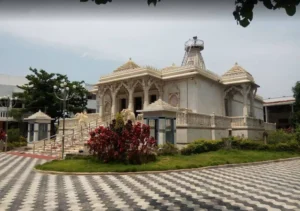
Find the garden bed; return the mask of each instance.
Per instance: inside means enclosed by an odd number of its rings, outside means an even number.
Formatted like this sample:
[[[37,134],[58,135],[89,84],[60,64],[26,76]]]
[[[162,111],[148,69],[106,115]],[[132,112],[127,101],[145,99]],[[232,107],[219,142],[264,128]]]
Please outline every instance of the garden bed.
[[[259,151],[243,150],[220,150],[216,151],[186,156],[182,155],[166,156],[158,156],[157,161],[139,165],[129,165],[118,163],[103,163],[93,158],[82,158],[66,160],[56,160],[40,165],[36,166],[36,169],[47,171],[70,172],[131,172],[156,171],[196,168],[209,166],[213,166],[227,164],[233,164],[254,162],[280,159],[287,158],[299,157],[300,153],[292,152]]]

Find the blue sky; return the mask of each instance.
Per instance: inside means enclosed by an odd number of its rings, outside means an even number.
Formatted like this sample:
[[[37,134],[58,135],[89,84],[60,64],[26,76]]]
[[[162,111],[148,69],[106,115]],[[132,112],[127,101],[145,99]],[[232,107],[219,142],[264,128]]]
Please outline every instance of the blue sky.
[[[205,46],[203,56],[208,69],[220,75],[224,73],[237,62],[253,75],[257,83],[261,86],[258,93],[265,98],[292,95],[291,88],[300,77],[300,40],[300,12],[293,17],[288,17],[284,10],[276,11],[259,10],[255,14],[254,19],[249,27],[243,28],[237,25],[232,16],[233,6],[227,6],[221,9],[211,6],[193,8],[188,6],[171,10],[166,3],[156,8],[144,6],[144,2],[137,7],[120,10],[120,6],[111,4],[104,7],[96,7],[90,3],[90,7],[74,5],[72,11],[76,11],[80,8],[84,8],[85,13],[70,12],[66,14],[61,7],[53,9],[29,7],[25,9],[19,8],[14,12],[7,9],[14,5],[9,5],[9,1],[1,0],[5,3],[0,6],[0,73],[15,75],[25,75],[29,73],[29,67],[67,74],[71,80],[84,80],[88,83],[94,83],[98,81],[100,76],[108,74],[132,57],[135,62],[142,66],[149,65],[159,68],[169,66],[173,63],[180,65],[184,54],[183,46],[185,41],[196,35],[204,40]]]

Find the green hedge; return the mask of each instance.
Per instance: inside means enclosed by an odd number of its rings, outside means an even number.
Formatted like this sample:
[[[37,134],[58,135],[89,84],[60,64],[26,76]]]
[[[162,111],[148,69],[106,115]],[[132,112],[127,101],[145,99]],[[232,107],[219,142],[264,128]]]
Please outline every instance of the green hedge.
[[[176,146],[176,145],[169,143],[165,143],[167,144],[159,145],[159,148],[157,152],[158,155],[175,155],[179,153],[179,151],[177,147]]]
[[[289,142],[296,139],[296,134],[294,133],[288,133],[283,130],[277,130],[273,132],[270,132],[267,139],[267,143],[270,144],[271,144],[288,143]]]
[[[224,138],[222,141],[218,140],[214,141],[210,140],[198,140],[191,143],[181,150],[181,154],[186,155],[197,154],[205,152],[214,151],[219,150],[224,148],[228,149],[229,148],[233,149],[246,150],[253,150],[276,151],[300,152],[300,143],[294,140],[291,140],[287,142],[272,144],[265,145],[262,141],[244,140],[236,138]],[[227,146],[230,145],[230,147]]]
[[[197,154],[205,152],[214,151],[216,151],[224,147],[224,142],[219,140],[197,140],[187,145],[187,147],[186,147],[181,150],[181,154],[186,155]]]

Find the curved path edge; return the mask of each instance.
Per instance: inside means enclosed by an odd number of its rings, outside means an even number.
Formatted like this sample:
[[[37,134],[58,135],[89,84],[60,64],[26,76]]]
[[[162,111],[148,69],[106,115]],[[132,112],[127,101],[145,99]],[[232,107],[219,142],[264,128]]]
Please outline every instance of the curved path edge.
[[[44,174],[65,175],[124,175],[145,174],[153,174],[164,173],[175,172],[190,171],[201,170],[210,169],[225,168],[229,168],[245,166],[268,164],[270,163],[281,162],[287,161],[300,160],[300,157],[294,157],[292,158],[279,159],[273,160],[262,161],[243,163],[231,164],[227,164],[212,166],[201,167],[197,168],[179,169],[169,170],[151,171],[147,171],[127,172],[69,172],[53,171],[41,170],[34,168],[34,171]]]

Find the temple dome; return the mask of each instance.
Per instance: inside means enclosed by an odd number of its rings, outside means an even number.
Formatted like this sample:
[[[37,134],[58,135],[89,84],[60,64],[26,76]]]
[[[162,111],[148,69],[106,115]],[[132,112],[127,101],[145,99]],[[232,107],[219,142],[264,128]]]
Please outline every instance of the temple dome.
[[[115,70],[114,71],[114,72],[118,72],[126,70],[137,69],[135,68],[140,68],[140,66],[139,66],[134,62],[133,62],[131,58],[127,61],[127,62],[119,67]]]
[[[249,82],[255,83],[253,76],[237,63],[235,63],[235,65],[229,70],[224,74],[222,75],[221,79],[224,84],[240,83]]]

